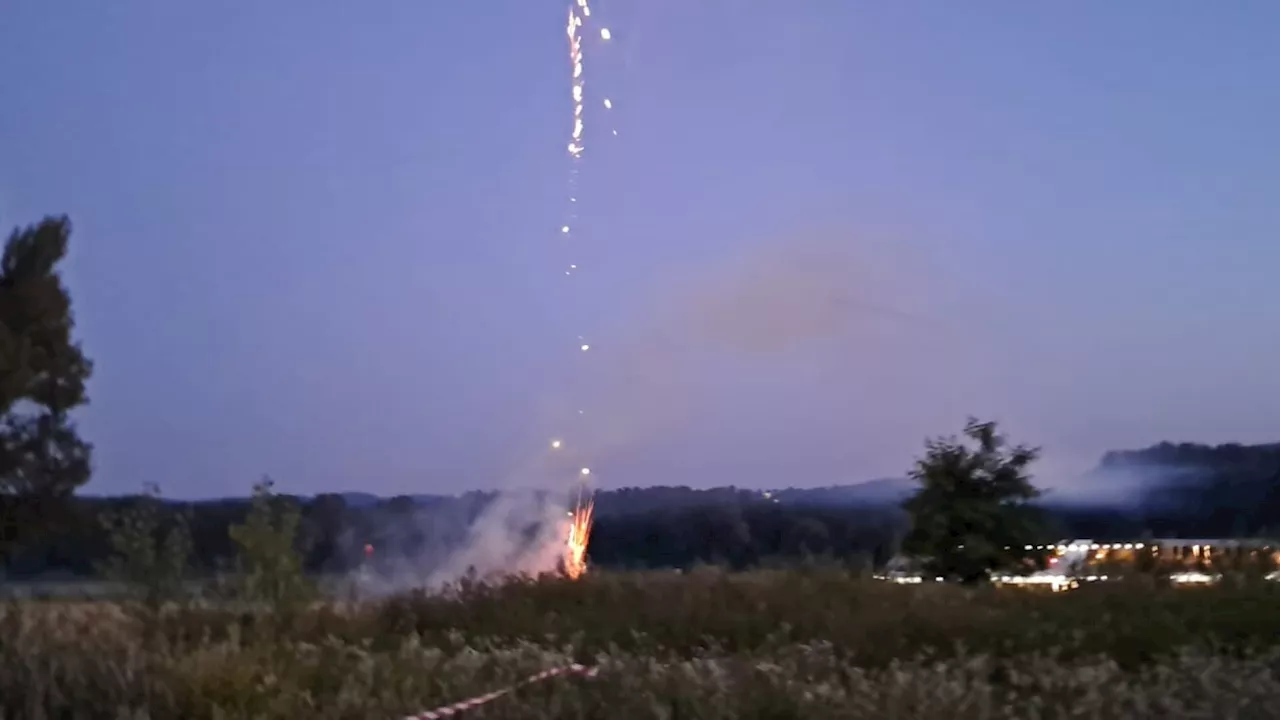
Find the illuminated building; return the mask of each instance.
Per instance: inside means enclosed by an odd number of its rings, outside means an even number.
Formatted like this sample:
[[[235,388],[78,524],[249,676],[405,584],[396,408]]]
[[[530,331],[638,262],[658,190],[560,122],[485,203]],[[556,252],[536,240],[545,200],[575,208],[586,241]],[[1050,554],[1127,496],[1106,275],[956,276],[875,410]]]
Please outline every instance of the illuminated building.
[[[1121,542],[1098,542],[1088,539],[1065,540],[1045,545],[1027,545],[1023,548],[1028,554],[1046,557],[1046,565],[1043,570],[1023,575],[992,575],[996,584],[1029,587],[1042,587],[1056,591],[1072,589],[1082,583],[1105,581],[1136,572],[1154,573],[1165,576],[1177,585],[1208,585],[1220,580],[1224,572],[1249,570],[1265,572],[1268,580],[1280,582],[1280,541],[1265,539],[1204,539],[1154,538],[1141,541]],[[905,556],[895,556],[878,578],[901,583],[926,581],[914,567],[917,563]]]
[[[1091,540],[1068,540],[1045,546],[1027,546],[1028,550],[1049,551],[1049,570],[1061,574],[1079,574],[1105,567],[1120,571],[1128,569],[1159,568],[1174,572],[1181,570],[1232,570],[1250,567],[1272,569],[1280,565],[1280,542],[1268,539],[1205,539],[1156,538],[1143,541],[1099,543]]]

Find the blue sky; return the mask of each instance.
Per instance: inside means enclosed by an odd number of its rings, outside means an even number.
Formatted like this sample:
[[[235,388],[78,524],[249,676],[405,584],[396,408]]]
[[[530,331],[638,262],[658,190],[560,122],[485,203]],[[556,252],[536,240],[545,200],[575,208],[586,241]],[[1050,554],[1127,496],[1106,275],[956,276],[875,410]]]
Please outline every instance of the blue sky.
[[[97,448],[93,492],[123,492],[157,481],[173,496],[240,494],[265,472],[290,491],[363,490],[387,494],[565,482],[576,462],[591,462],[601,486],[664,484],[774,486],[858,481],[903,472],[927,435],[958,430],[968,413],[1001,420],[1014,438],[1046,447],[1041,482],[1061,487],[1105,450],[1167,440],[1256,442],[1279,439],[1280,166],[1279,5],[1267,2],[893,3],[597,0],[594,10],[614,39],[587,43],[588,98],[615,100],[611,114],[589,103],[588,148],[578,174],[582,276],[562,276],[570,105],[562,3],[537,0],[223,3],[8,1],[0,12],[0,217],[6,228],[67,212],[76,224],[68,273],[83,343],[98,365],[82,427]],[[583,457],[545,458],[548,438],[567,431]],[[593,352],[575,353],[577,333],[590,334]],[[576,406],[590,407],[589,421],[566,424]]]

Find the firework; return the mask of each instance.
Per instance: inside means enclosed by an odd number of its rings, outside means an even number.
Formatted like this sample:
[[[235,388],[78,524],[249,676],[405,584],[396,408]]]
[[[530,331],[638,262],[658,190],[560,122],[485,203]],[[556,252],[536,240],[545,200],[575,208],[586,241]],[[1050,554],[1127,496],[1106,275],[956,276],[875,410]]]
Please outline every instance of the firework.
[[[586,95],[583,34],[592,13],[588,0],[571,0],[568,10],[565,31],[568,43],[570,67],[571,128],[567,148],[571,163],[568,222],[561,225],[560,234],[565,240],[573,240],[576,202],[575,184],[579,165],[586,147],[586,124],[585,109]],[[581,467],[579,473],[578,499],[573,510],[569,513],[565,533],[566,539],[562,564],[564,572],[568,577],[576,579],[586,572],[586,553],[592,527],[594,503],[592,492],[586,485],[592,473],[588,467]],[[602,27],[597,30],[601,41],[609,41],[612,37],[611,30]],[[564,275],[571,275],[579,269],[577,262],[568,262]],[[580,336],[578,350],[585,353],[593,347]],[[551,441],[552,451],[563,448],[564,440],[556,438]],[[605,110],[612,110],[613,102],[608,98],[603,98],[601,103]],[[577,414],[581,415],[585,412],[580,409]]]
[[[580,157],[584,148],[581,142],[584,129],[583,109],[584,89],[583,75],[584,71],[582,45],[580,31],[583,24],[583,16],[571,5],[568,12],[568,22],[566,30],[568,36],[572,74],[571,93],[573,101],[573,123],[571,135],[567,148],[571,157],[575,159]],[[582,1],[581,7],[587,9],[586,3]]]
[[[593,522],[594,500],[589,494],[585,500],[580,497],[573,512],[570,512],[564,560],[564,574],[571,579],[579,579],[586,571],[586,553]]]

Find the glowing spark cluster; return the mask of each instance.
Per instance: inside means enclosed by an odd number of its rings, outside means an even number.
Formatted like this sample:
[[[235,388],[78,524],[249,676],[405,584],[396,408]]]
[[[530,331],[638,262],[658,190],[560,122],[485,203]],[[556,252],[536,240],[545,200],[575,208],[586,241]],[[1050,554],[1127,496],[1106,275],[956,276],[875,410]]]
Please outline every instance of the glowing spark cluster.
[[[576,207],[577,198],[574,190],[578,167],[586,147],[586,100],[584,58],[586,47],[583,34],[593,14],[588,0],[570,0],[565,31],[567,36],[571,71],[570,80],[570,95],[572,102],[572,123],[567,149],[571,162],[569,202],[571,208]],[[584,501],[583,492],[593,471],[586,466],[579,468],[579,495],[575,507],[570,513],[566,529],[566,544],[562,563],[565,574],[574,580],[586,573],[586,554],[592,525],[594,501],[589,490]],[[567,222],[560,227],[560,234],[567,240],[573,240],[576,215],[571,211]],[[612,39],[612,32],[606,27],[600,27],[598,33],[600,40],[606,42]],[[592,349],[591,344],[579,336],[578,350],[584,353]],[[564,270],[565,275],[573,275],[580,268],[576,262],[570,262]],[[551,450],[559,450],[565,445],[561,439],[552,439]],[[604,110],[612,110],[614,105],[610,98],[601,98]],[[584,411],[578,408],[577,415],[583,415]]]
[[[572,158],[579,158],[585,148],[583,138],[585,129],[584,120],[584,49],[581,31],[587,19],[592,14],[587,0],[574,0],[569,8],[566,28],[569,44],[569,53],[572,70],[571,95],[573,102],[573,122],[571,134],[567,149]],[[601,40],[608,41],[613,37],[609,28],[601,28],[599,32]],[[604,102],[606,109],[612,109],[612,102],[606,98]]]
[[[579,579],[586,571],[586,553],[593,521],[594,500],[589,498],[584,501],[580,498],[575,510],[570,515],[564,562],[564,574],[571,579]]]
[[[583,100],[584,96],[582,43],[580,33],[584,15],[589,13],[584,0],[578,3],[587,12],[579,16],[574,7],[570,6],[568,16],[568,23],[566,29],[569,40],[570,58],[572,65],[572,81],[571,90],[574,106],[573,127],[570,141],[567,148],[570,155],[575,158],[580,157],[583,150],[581,142],[584,129],[583,116]]]

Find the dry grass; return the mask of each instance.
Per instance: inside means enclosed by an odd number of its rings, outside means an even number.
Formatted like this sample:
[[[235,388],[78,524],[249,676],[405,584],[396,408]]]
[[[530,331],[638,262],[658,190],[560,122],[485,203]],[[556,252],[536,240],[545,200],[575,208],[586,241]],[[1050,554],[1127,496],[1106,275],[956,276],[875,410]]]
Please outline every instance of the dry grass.
[[[758,573],[734,576],[711,572],[692,575],[599,575],[578,583],[556,581],[462,588],[452,596],[412,597],[317,609],[287,620],[198,607],[169,609],[162,618],[140,618],[120,606],[103,603],[16,603],[0,615],[0,706],[6,718],[399,718],[408,713],[484,693],[540,670],[576,660],[600,666],[598,679],[556,679],[468,712],[466,718],[948,718],[1259,718],[1280,716],[1280,592],[1269,586],[1184,590],[1120,585],[1057,595],[874,584],[832,573]]]

